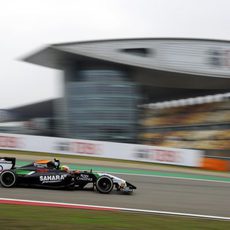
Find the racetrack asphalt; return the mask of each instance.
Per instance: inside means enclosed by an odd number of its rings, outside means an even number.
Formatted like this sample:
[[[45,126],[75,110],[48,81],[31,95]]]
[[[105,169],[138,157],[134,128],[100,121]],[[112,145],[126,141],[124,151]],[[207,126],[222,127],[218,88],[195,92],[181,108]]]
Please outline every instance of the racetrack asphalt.
[[[125,195],[118,193],[115,191],[107,195],[101,194],[95,191],[67,191],[42,189],[20,188],[11,188],[9,189],[0,187],[0,198],[9,198],[31,200],[49,201],[69,203],[94,205],[109,206],[128,208],[153,210],[199,214],[204,215],[210,215],[230,217],[230,201],[229,197],[230,191],[230,183],[200,180],[192,180],[163,177],[157,177],[149,175],[125,175],[119,174],[117,176],[125,179],[136,186],[137,188],[132,195]]]
[[[175,212],[192,213],[196,214],[221,216],[230,217],[230,201],[229,197],[230,187],[230,183],[225,183],[202,181],[193,181],[169,178],[161,178],[148,176],[122,175],[118,175],[137,186],[137,190],[131,195],[125,195],[118,193],[115,191],[109,194],[101,194],[95,191],[70,191],[29,188],[4,188],[0,187],[0,198],[7,198],[33,200],[72,203],[93,205],[110,206],[128,208],[142,209]]]
[[[124,170],[125,168],[139,170],[147,170],[149,175],[131,175],[119,173],[117,176],[125,179],[136,186],[137,188],[132,195],[124,195],[114,191],[110,194],[106,195],[93,191],[72,191],[54,190],[42,189],[20,188],[11,188],[13,189],[0,188],[0,198],[9,198],[31,200],[49,201],[71,203],[106,206],[163,211],[174,212],[191,213],[203,215],[210,215],[230,217],[230,201],[229,197],[230,191],[230,184],[223,181],[192,180],[188,178],[176,178],[168,176],[160,177],[154,174],[155,172],[162,173],[185,173],[193,175],[217,176],[229,180],[229,173],[223,173],[192,169],[157,165],[132,163],[122,163],[103,161],[99,161],[65,158],[59,158],[63,163],[76,165],[76,167],[85,165],[90,166],[119,168]],[[38,159],[50,159],[50,157],[29,156],[23,155],[16,155],[17,159],[30,161]],[[1,152],[1,156],[5,156]]]

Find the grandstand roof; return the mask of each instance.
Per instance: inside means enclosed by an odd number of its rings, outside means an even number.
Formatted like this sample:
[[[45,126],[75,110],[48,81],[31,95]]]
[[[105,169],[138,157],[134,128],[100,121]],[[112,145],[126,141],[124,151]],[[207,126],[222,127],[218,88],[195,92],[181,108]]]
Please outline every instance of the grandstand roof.
[[[13,114],[18,114],[16,115],[18,116],[11,120],[19,121],[28,120],[32,118],[39,117],[53,117],[54,113],[53,109],[55,101],[59,100],[57,99],[53,99],[51,100],[43,101],[26,105],[22,106],[15,107],[11,109],[8,110],[9,112]]]
[[[154,103],[152,103],[144,105],[140,105],[140,107],[147,108],[156,109],[167,108],[184,106],[201,104],[210,103],[220,102],[230,100],[230,93],[223,93],[225,94],[220,94],[210,95],[195,97],[188,98],[176,100],[172,100]]]
[[[165,87],[187,89],[230,89],[230,41],[197,39],[173,38],[137,38],[135,39],[120,39],[78,42],[53,44],[43,48],[23,59],[24,61],[49,67],[59,69],[64,69],[71,65],[76,65],[80,66],[89,63],[94,63],[104,65],[113,65],[125,68],[132,72],[132,78],[144,86]]]

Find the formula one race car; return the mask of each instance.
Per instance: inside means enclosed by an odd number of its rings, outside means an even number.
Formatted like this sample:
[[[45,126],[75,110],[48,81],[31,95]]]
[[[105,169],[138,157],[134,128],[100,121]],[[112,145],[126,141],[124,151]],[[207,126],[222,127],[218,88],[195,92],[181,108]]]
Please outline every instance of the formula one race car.
[[[121,191],[125,193],[132,193],[136,187],[128,182],[111,174],[94,172],[92,170],[88,171],[70,170],[66,170],[66,165],[64,168],[60,166],[60,161],[55,159],[54,161],[42,160],[36,161],[30,164],[20,167],[15,167],[16,162],[16,158],[10,157],[4,157],[0,159],[0,184],[4,187],[9,188],[15,186],[29,186],[33,187],[54,188],[59,188],[84,189],[88,184],[92,184],[92,189],[96,188],[98,192],[105,194],[110,193],[113,189],[115,187],[117,191]]]

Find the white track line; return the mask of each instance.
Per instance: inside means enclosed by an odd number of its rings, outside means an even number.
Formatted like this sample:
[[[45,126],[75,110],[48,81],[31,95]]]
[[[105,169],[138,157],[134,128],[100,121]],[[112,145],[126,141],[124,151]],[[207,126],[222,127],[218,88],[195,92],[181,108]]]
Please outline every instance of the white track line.
[[[120,207],[100,206],[92,205],[78,204],[68,203],[52,202],[44,201],[28,200],[18,199],[0,198],[0,204],[10,202],[8,203],[23,204],[33,205],[40,204],[45,206],[45,205],[49,206],[54,205],[57,207],[62,207],[69,208],[73,207],[81,209],[85,208],[101,210],[107,210],[116,211],[114,210],[121,211],[133,212],[144,213],[154,214],[169,215],[180,216],[193,217],[211,219],[222,220],[226,220],[230,221],[230,217],[216,216],[210,215],[206,215],[190,213],[170,212],[169,211],[149,210],[142,209],[124,208]]]
[[[148,175],[142,174],[138,174],[128,173],[124,173],[116,172],[115,172],[110,171],[106,173],[110,173],[124,175],[132,175],[136,176],[151,177],[155,177],[164,178],[173,179],[186,180],[201,181],[210,182],[225,183],[229,184],[230,182],[230,181],[213,180],[208,179],[192,178],[177,177],[171,176],[166,176],[156,175],[152,175],[146,174]]]

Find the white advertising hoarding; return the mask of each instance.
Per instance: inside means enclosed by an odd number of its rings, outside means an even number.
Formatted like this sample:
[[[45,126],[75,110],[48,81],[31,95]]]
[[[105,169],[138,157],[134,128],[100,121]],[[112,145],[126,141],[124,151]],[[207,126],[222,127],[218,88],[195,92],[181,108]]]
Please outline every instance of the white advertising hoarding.
[[[37,136],[24,135],[10,134],[6,134],[0,133],[0,149],[20,150],[25,151],[45,152],[52,153],[71,155],[78,155],[98,157],[139,161],[157,163],[176,165],[195,167],[200,167],[200,161],[203,155],[203,151],[184,149],[168,148],[162,147],[142,145],[132,144],[127,144],[108,142],[73,139],[60,138]]]

